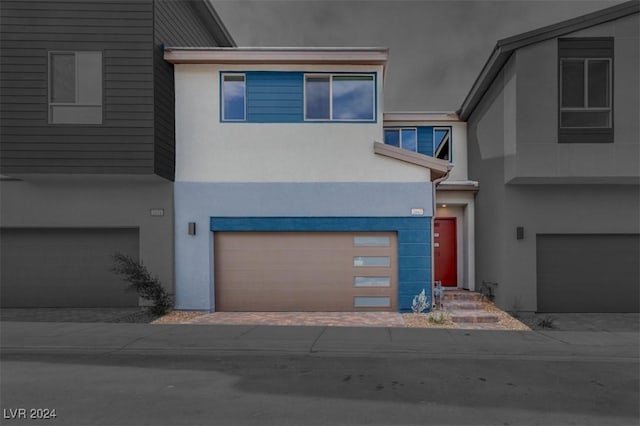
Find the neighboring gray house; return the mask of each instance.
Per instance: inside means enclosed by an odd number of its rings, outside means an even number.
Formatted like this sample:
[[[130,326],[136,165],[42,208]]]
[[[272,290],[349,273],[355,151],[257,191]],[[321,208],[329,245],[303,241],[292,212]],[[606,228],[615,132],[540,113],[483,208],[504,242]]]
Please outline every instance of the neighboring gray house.
[[[639,1],[631,1],[554,25],[499,41],[459,112],[462,119],[468,121],[468,150],[469,178],[481,182],[476,201],[476,281],[498,282],[496,303],[503,308],[545,312],[639,312],[639,266],[640,88]]]
[[[1,225],[1,307],[67,307],[138,306],[136,293],[123,292],[124,284],[110,271],[113,252],[121,251],[141,260],[170,290],[173,285],[173,187],[175,156],[173,66],[163,59],[163,45],[200,46],[231,46],[235,44],[207,1],[108,1],[5,1],[0,2],[1,153],[0,157]]]

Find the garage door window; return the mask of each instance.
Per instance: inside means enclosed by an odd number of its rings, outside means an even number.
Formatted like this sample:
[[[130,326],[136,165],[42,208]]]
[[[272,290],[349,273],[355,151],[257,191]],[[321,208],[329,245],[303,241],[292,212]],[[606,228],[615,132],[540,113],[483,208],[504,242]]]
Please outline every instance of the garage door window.
[[[363,276],[354,276],[354,287],[390,287],[390,277],[386,276],[367,277]]]
[[[353,237],[354,246],[359,247],[389,247],[390,243],[389,237],[360,236]]]
[[[390,266],[390,258],[387,256],[358,256],[353,258],[353,265],[359,267],[357,266],[368,267],[386,267]]]

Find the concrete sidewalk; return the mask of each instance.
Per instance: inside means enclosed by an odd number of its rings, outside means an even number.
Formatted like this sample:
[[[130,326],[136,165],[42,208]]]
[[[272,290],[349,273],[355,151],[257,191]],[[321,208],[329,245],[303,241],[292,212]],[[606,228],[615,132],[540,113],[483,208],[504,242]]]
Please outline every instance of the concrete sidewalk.
[[[605,331],[536,331],[532,332],[441,329],[270,326],[234,325],[167,325],[88,323],[2,322],[0,326],[2,353],[74,352],[79,351],[99,353],[180,353],[186,355],[190,353],[263,352],[281,351],[289,353],[318,355],[327,354],[365,354],[383,357],[393,354],[437,358],[484,358],[568,360],[579,359],[637,362],[639,353],[639,334],[632,331],[609,332]]]

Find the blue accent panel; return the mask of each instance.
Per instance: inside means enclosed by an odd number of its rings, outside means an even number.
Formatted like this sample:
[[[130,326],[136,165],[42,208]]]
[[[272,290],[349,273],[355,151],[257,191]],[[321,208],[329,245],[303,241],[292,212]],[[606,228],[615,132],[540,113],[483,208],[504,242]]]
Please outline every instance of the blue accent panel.
[[[399,256],[398,264],[400,268],[428,268],[431,262],[430,257],[422,256]]]
[[[398,232],[407,237],[415,232],[426,237],[423,241],[428,241],[430,217],[397,217],[393,218],[385,217],[270,217],[211,217],[210,224],[211,231],[285,232],[294,232],[298,231],[311,232],[335,232],[382,231],[417,230],[409,232]]]
[[[403,239],[408,243],[421,243],[425,241],[430,241],[430,230],[424,230],[420,231],[415,231],[409,232],[405,231],[400,233],[406,233],[406,235],[402,235]]]
[[[399,270],[399,280],[403,282],[423,282],[427,280],[431,276],[429,275],[428,277],[426,271],[422,269],[408,268],[403,268]]]
[[[419,126],[417,128],[418,148],[418,152],[425,155],[433,156],[433,127],[429,126]]]
[[[405,243],[399,250],[399,254],[405,256],[429,256],[430,254],[429,245],[420,243]]]
[[[303,96],[304,74],[300,72],[251,71],[246,73],[247,109],[247,122],[258,123],[298,123],[304,121],[303,112]]]
[[[428,306],[431,307],[431,259],[429,250],[431,237],[431,217],[425,217],[210,217],[210,230],[214,232],[223,231],[248,232],[360,232],[388,231],[398,233],[398,311],[403,312],[409,312],[414,297],[425,289],[428,300]]]

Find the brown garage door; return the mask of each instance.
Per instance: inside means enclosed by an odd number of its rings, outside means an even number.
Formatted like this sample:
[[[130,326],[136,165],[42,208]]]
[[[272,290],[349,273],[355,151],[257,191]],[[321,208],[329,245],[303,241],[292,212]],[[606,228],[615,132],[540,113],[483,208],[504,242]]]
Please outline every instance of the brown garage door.
[[[288,232],[282,233],[254,232],[217,232],[214,239],[216,311],[339,311],[372,310],[396,311],[397,307],[397,241],[395,233],[314,233]]]

